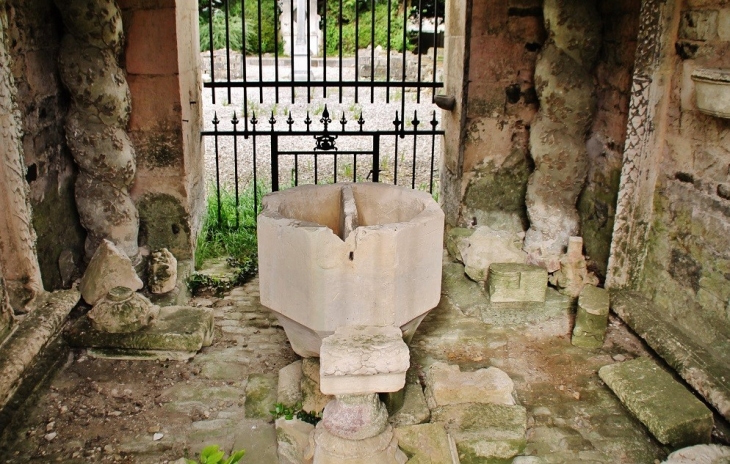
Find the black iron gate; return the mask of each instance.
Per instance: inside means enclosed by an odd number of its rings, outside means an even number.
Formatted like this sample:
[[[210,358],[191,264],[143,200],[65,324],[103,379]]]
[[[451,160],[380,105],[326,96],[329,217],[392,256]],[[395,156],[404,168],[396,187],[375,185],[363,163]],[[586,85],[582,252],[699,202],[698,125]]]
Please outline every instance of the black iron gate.
[[[218,108],[202,133],[214,154],[215,184],[220,205],[221,188],[232,188],[238,205],[240,183],[252,183],[255,209],[261,190],[276,190],[305,183],[348,181],[390,182],[434,192],[438,136],[443,134],[433,99],[441,84],[438,46],[443,27],[443,0],[201,0],[201,45],[211,44],[204,54],[205,88],[210,90],[210,103]],[[425,42],[434,45],[426,50]]]

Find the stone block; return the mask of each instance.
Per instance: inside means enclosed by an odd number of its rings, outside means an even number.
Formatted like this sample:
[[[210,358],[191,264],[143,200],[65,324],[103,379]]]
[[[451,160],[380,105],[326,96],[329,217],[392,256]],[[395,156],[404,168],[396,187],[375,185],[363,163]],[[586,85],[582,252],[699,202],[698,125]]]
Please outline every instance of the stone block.
[[[246,396],[245,405],[246,417],[252,419],[272,419],[270,412],[274,407],[277,400],[277,379],[275,375],[271,374],[250,374],[246,387]]]
[[[526,428],[527,420],[526,409],[520,405],[510,406],[494,404],[471,403],[441,406],[432,410],[432,423],[439,423],[443,424],[448,434],[454,438],[461,464],[492,462],[509,462],[516,456],[524,451],[526,444]]]
[[[143,283],[134,270],[131,260],[109,240],[103,240],[95,252],[79,285],[79,289],[84,300],[89,304],[94,305],[105,296],[114,287],[125,287],[134,291],[142,289]]]
[[[640,420],[661,443],[675,447],[679,447],[705,443],[709,443],[713,426],[713,416],[710,410],[680,383],[673,379],[672,375],[665,371],[648,358],[638,358],[633,360],[605,366],[599,370],[599,376],[618,397],[631,413]]]
[[[178,76],[174,75],[155,76],[141,75],[128,75],[127,79],[132,99],[132,110],[129,125],[129,131],[157,131],[161,125],[179,123],[181,116],[181,101]]]
[[[516,263],[495,263],[490,266],[488,285],[488,290],[491,302],[497,303],[502,302],[544,302],[548,278],[547,271],[541,267]]]
[[[108,333],[95,330],[87,317],[81,317],[65,333],[65,338],[72,347],[93,349],[88,352],[92,355],[124,359],[190,359],[203,347],[211,345],[213,336],[213,314],[210,310],[181,306],[161,307],[158,317],[149,325],[141,330],[131,333]]]
[[[425,395],[428,406],[432,409],[442,406],[465,403],[487,403],[509,405],[515,405],[515,400],[513,396],[514,388],[514,383],[506,373],[495,367],[491,367],[471,372],[461,372],[459,366],[436,362],[427,371]]]
[[[303,401],[301,388],[302,376],[302,360],[298,360],[284,367],[279,370],[277,393],[277,402],[291,407]]]
[[[730,462],[730,447],[717,445],[696,445],[675,451],[669,455],[663,464],[697,464],[701,463],[720,464]]]
[[[471,229],[455,227],[448,230],[445,236],[445,245],[448,252],[451,257],[459,261],[464,262],[459,248],[466,247],[466,240],[473,234],[475,230]]]
[[[149,325],[159,312],[159,307],[152,304],[145,296],[125,287],[113,287],[106,296],[97,303],[87,315],[95,329],[102,332],[117,333],[130,333],[135,332]]]
[[[314,451],[310,443],[310,436],[314,430],[313,425],[295,418],[291,420],[287,420],[283,418],[279,418],[275,422],[277,441],[277,452],[279,460],[279,464],[311,464]]]
[[[409,463],[414,462],[414,458],[417,462],[447,464],[450,463],[459,464],[452,441],[441,424],[429,424],[412,425],[401,427],[395,427],[394,433],[398,441],[398,445],[410,458]]]
[[[174,8],[166,8],[162,9],[148,9],[136,10],[129,15],[125,24],[126,39],[125,60],[125,68],[129,74],[164,75],[170,75],[178,73],[178,62],[176,24],[176,13]]]
[[[323,394],[320,389],[320,362],[319,358],[306,358],[302,360],[302,377],[301,384],[303,411],[321,413],[326,405],[335,397]]]
[[[320,363],[320,388],[323,393],[333,395],[362,394],[382,392],[396,392],[405,386],[405,375],[410,365],[408,347],[403,340],[400,329],[392,327],[351,326],[338,328],[332,335],[322,340]]]
[[[468,238],[460,241],[459,251],[464,264],[466,273],[473,281],[484,282],[487,278],[492,263],[525,263],[528,255],[520,249],[521,241],[516,235],[509,232],[494,230],[486,226],[478,227]]]
[[[422,387],[419,383],[412,383],[408,382],[405,388],[403,405],[399,410],[392,414],[389,420],[394,427],[400,427],[421,424],[429,421],[430,415],[430,410],[427,405]]]
[[[715,10],[690,10],[682,13],[679,29],[679,38],[684,39],[704,41],[717,39],[718,27],[718,12]]]
[[[718,38],[722,41],[730,41],[730,8],[724,8],[719,11],[718,16]]]
[[[148,284],[150,291],[154,294],[162,294],[170,292],[174,289],[177,283],[177,259],[165,247],[152,253],[150,257],[149,266],[149,275]]]
[[[704,336],[692,336],[678,325],[675,320],[667,317],[667,308],[635,292],[623,290],[611,290],[611,308],[629,326],[689,384],[707,400],[725,418],[730,420],[730,388],[727,382],[727,358],[719,353],[730,353],[730,343],[725,339],[712,337],[706,331]],[[712,346],[707,345],[708,340],[712,340]]]
[[[277,439],[276,430],[274,424],[265,422],[260,420],[242,420],[235,428],[235,435],[234,444],[232,449],[237,450],[244,449],[246,453],[243,462],[278,463],[277,450]]]
[[[600,348],[603,344],[608,323],[609,305],[609,293],[604,289],[589,285],[585,285],[581,292],[578,301],[578,307],[571,341],[574,346],[586,348]]]

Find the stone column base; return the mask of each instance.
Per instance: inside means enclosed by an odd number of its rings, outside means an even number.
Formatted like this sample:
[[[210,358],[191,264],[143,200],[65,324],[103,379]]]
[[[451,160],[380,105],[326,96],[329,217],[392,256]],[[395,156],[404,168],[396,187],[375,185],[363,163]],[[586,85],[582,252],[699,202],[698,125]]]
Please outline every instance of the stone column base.
[[[391,426],[387,426],[385,430],[377,436],[360,440],[350,440],[338,437],[328,432],[321,421],[314,431],[315,450],[313,464],[405,464],[408,458],[399,448]]]

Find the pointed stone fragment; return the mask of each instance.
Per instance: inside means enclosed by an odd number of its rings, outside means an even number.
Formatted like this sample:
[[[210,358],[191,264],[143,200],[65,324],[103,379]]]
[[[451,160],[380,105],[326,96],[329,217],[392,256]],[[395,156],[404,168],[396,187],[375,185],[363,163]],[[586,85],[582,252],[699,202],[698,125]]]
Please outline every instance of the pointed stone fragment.
[[[83,298],[88,304],[93,305],[103,298],[112,288],[121,286],[136,291],[143,287],[143,283],[136,273],[130,259],[109,240],[103,240],[94,254],[80,283],[79,288]]]

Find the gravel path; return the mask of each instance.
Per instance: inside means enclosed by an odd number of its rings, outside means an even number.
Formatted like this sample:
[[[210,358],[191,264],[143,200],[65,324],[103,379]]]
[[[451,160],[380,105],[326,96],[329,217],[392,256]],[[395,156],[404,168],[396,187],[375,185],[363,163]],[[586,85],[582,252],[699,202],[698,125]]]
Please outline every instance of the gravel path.
[[[343,114],[347,120],[346,131],[356,133],[359,129],[357,121],[361,113],[365,122],[363,130],[393,130],[397,111],[401,120],[402,90],[391,90],[390,101],[386,102],[385,89],[375,89],[373,104],[370,89],[361,89],[356,104],[354,89],[344,89],[341,104],[338,88],[329,88],[325,99],[322,86],[312,90],[311,102],[307,103],[306,88],[296,88],[293,104],[290,89],[280,89],[278,104],[274,88],[248,89],[248,119],[255,113],[258,120],[257,130],[270,130],[269,119],[273,110],[277,131],[288,131],[286,121],[290,112],[294,121],[293,130],[306,130],[305,120],[308,109],[312,120],[311,131],[322,130],[320,119],[326,106],[332,120],[329,130],[341,131],[340,120]],[[419,135],[414,148],[414,137],[383,136],[380,140],[380,181],[428,190],[433,176],[433,191],[438,193],[438,169],[441,152],[441,136]],[[249,138],[226,136],[218,136],[218,163],[221,185],[229,189],[234,186],[235,172],[238,172],[239,188],[246,188],[253,181],[253,160],[255,151],[257,181],[270,185],[271,173],[271,136],[262,136]],[[216,89],[216,103],[212,103],[212,91],[204,88],[204,112],[205,130],[214,130],[213,115],[219,117],[218,131],[232,130],[232,119],[234,112],[239,119],[238,130],[244,129],[243,115],[244,103],[243,89],[232,89],[230,103],[227,89]],[[421,103],[417,103],[416,91],[405,91],[406,128],[410,130],[416,113],[420,123],[417,130],[431,130],[431,121],[435,118],[440,124],[441,112],[431,101],[431,90],[421,91]],[[333,182],[335,173],[335,155],[317,156],[316,163],[313,155],[298,155],[296,162],[299,184],[314,183],[315,163],[318,182]],[[338,181],[365,181],[370,178],[372,167],[372,156],[360,154],[355,161],[353,155],[339,154],[336,158]],[[369,151],[373,149],[373,137],[354,136],[339,138],[336,142],[340,154],[351,150]],[[280,137],[279,151],[312,151],[315,144],[312,136],[302,137]],[[215,137],[207,135],[204,139],[205,149],[206,177],[209,183],[214,185],[216,177]],[[282,188],[294,184],[295,156],[279,156],[279,181]],[[274,66],[264,67],[264,81],[274,81]],[[328,67],[327,72],[328,81],[338,77],[339,68]],[[343,69],[343,80],[354,80],[354,68]],[[258,68],[249,66],[248,81],[257,79]],[[313,70],[315,79],[322,80],[322,69]],[[289,80],[288,70],[280,73],[280,80]],[[238,154],[238,167],[234,162],[234,144]],[[415,158],[415,177],[413,166]]]

